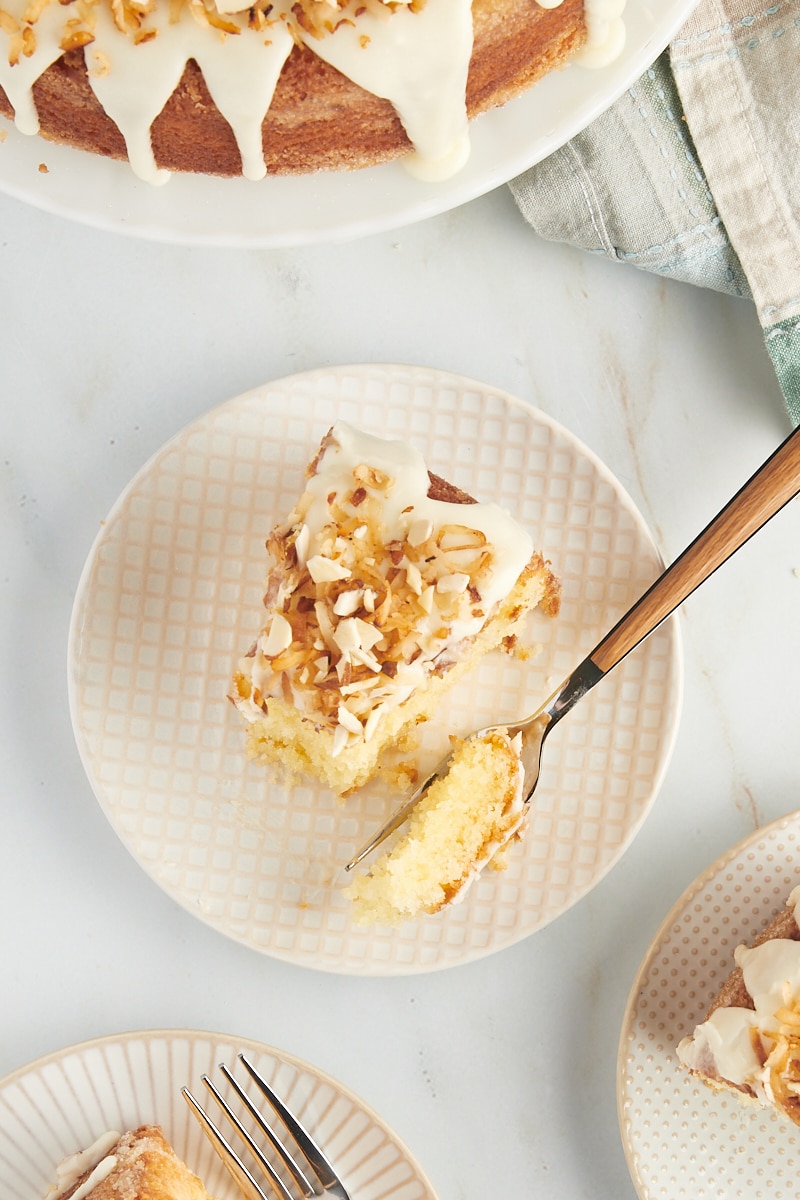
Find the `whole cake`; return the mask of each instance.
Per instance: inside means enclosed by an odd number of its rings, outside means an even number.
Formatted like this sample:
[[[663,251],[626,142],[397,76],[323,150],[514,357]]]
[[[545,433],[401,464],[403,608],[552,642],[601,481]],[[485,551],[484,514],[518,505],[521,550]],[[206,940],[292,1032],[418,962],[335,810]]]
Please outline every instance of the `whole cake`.
[[[678,1059],[691,1073],[715,1089],[731,1091],[741,1099],[773,1109],[800,1125],[800,890],[800,886],[791,893],[787,904],[750,947],[740,945],[735,952],[735,967],[708,1010],[705,1020],[678,1045]]]
[[[367,166],[403,155],[422,177],[439,178],[457,171],[468,155],[468,119],[511,98],[577,54],[599,65],[616,56],[625,40],[620,14],[626,0],[293,0],[34,0],[2,0],[0,7],[0,113],[15,120],[18,130],[109,157],[128,158],[136,175],[153,183],[164,182],[172,170],[259,179],[267,172],[294,173]]]
[[[437,912],[464,897],[467,889],[487,864],[498,870],[505,866],[504,850],[519,834],[526,815],[522,789],[524,773],[520,758],[520,733],[512,739],[505,730],[498,730],[456,741],[448,772],[433,783],[412,812],[405,833],[392,848],[377,859],[367,872],[358,875],[343,893],[353,904],[354,918],[358,924],[394,925],[406,919]]]
[[[121,1135],[115,1132],[106,1133],[90,1146],[69,1156],[58,1165],[56,1184],[49,1190],[46,1200],[211,1200],[202,1182],[177,1155],[159,1126],[143,1125]]]
[[[557,613],[561,590],[548,564],[533,547],[530,534],[499,506],[480,502],[428,471],[420,453],[408,443],[377,438],[340,421],[328,432],[308,470],[306,488],[292,513],[268,536],[267,545],[272,561],[265,583],[263,626],[235,674],[230,698],[246,721],[248,754],[294,775],[309,773],[343,796],[368,781],[378,770],[382,754],[418,723],[433,715],[444,693],[485,653],[517,635],[528,611],[538,605],[551,614]]]

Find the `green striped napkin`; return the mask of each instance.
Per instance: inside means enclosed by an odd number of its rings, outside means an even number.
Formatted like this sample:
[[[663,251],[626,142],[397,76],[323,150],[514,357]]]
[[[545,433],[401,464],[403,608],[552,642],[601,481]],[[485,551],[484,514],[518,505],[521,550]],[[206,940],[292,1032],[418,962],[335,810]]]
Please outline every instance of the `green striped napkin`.
[[[759,9],[744,0],[702,0],[663,55],[613,107],[557,152],[509,184],[522,214],[538,234],[657,273],[752,300],[793,423],[800,423],[800,0],[781,0]]]

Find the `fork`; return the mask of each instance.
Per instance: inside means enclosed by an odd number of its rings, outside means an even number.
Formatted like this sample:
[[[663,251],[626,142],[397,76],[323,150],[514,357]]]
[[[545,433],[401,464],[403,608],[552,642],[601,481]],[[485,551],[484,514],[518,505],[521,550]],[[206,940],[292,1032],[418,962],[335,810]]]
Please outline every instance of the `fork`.
[[[219,1064],[219,1069],[269,1144],[298,1190],[304,1198],[325,1197],[334,1200],[350,1200],[349,1194],[334,1168],[321,1148],[254,1066],[244,1053],[239,1053],[237,1057],[281,1121],[304,1161],[300,1163],[265,1117],[225,1063]],[[270,1200],[253,1173],[188,1088],[184,1087],[181,1092],[213,1147],[232,1176],[246,1200]],[[275,1196],[280,1200],[298,1200],[274,1165],[208,1075],[203,1073],[201,1079],[238,1135],[245,1143]]]
[[[477,738],[496,729],[507,730],[510,737],[521,734],[522,744],[521,757],[524,773],[523,796],[527,806],[535,792],[540,772],[542,747],[555,726],[603,677],[652,632],[704,581],[800,491],[800,427],[796,428],[696,538],[659,577],[538,710],[522,721],[484,728],[470,735]],[[344,867],[349,872],[404,823],[433,782],[448,771],[452,755],[446,756]]]

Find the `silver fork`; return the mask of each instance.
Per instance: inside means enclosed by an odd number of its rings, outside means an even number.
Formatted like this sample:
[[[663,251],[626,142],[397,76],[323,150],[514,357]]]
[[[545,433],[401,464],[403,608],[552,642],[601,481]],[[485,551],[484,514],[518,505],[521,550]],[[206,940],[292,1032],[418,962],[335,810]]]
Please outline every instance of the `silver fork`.
[[[529,803],[538,784],[543,743],[558,721],[617,664],[649,635],[704,581],[800,491],[800,426],[781,445],[673,563],[661,575],[541,707],[525,720],[476,731],[477,737],[495,728],[508,729],[509,735],[522,734],[525,803]],[[346,865],[345,870],[350,871],[402,824],[433,782],[448,771],[451,756],[446,757],[411,794]]]
[[[304,1198],[325,1197],[334,1200],[350,1200],[349,1193],[326,1155],[308,1132],[243,1053],[239,1053],[237,1057],[258,1089],[277,1115],[297,1150],[290,1152],[285,1145],[285,1134],[278,1134],[224,1062],[218,1068],[269,1144],[298,1191]],[[210,1142],[247,1200],[270,1200],[253,1173],[188,1088],[184,1087],[181,1092]],[[208,1075],[204,1073],[200,1078],[220,1107],[225,1117],[248,1148],[277,1200],[298,1200],[258,1141],[254,1138]],[[297,1151],[304,1161],[297,1162]]]

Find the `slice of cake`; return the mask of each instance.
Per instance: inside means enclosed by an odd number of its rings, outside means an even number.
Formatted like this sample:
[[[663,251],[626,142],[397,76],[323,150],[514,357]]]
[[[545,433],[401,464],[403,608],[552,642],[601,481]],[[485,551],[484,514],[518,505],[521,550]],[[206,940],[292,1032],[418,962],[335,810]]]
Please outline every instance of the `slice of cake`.
[[[273,530],[266,543],[272,559],[265,586],[266,620],[235,675],[230,698],[246,721],[249,756],[282,767],[290,776],[308,773],[344,796],[376,775],[382,753],[435,711],[445,692],[488,651],[515,638],[527,613],[538,605],[551,615],[557,613],[561,590],[547,562],[534,550],[530,534],[498,505],[481,503],[428,471],[420,453],[408,443],[385,441],[340,422],[328,433],[308,470],[306,488],[288,519]]]
[[[468,886],[488,863],[500,870],[506,863],[501,852],[519,833],[527,812],[522,791],[524,772],[520,760],[521,734],[510,740],[507,731],[498,730],[454,742],[454,751],[448,772],[433,783],[410,816],[406,832],[396,845],[377,859],[368,872],[357,876],[343,892],[353,905],[356,923],[394,925],[405,919],[433,913],[463,897]]]
[[[543,76],[585,52],[589,61],[614,59],[625,41],[620,16],[623,0],[336,0],[51,0],[2,0],[0,7],[0,113],[14,120],[18,130],[108,157],[128,159],[136,175],[152,183],[163,183],[171,170],[259,179],[266,173],[297,173],[368,166],[401,156],[425,179],[439,179],[458,171],[469,154],[468,120],[524,91]]]
[[[681,1064],[705,1083],[718,1090],[732,1090],[740,1099],[771,1107],[800,1125],[800,927],[800,886],[791,893],[787,906],[749,947],[739,945],[734,954],[736,966],[711,1005],[705,1019],[676,1049]]]
[[[144,1125],[120,1135],[116,1132],[106,1133],[91,1146],[68,1157],[57,1167],[57,1182],[48,1192],[46,1200],[211,1200],[201,1181],[176,1154],[158,1126]]]

